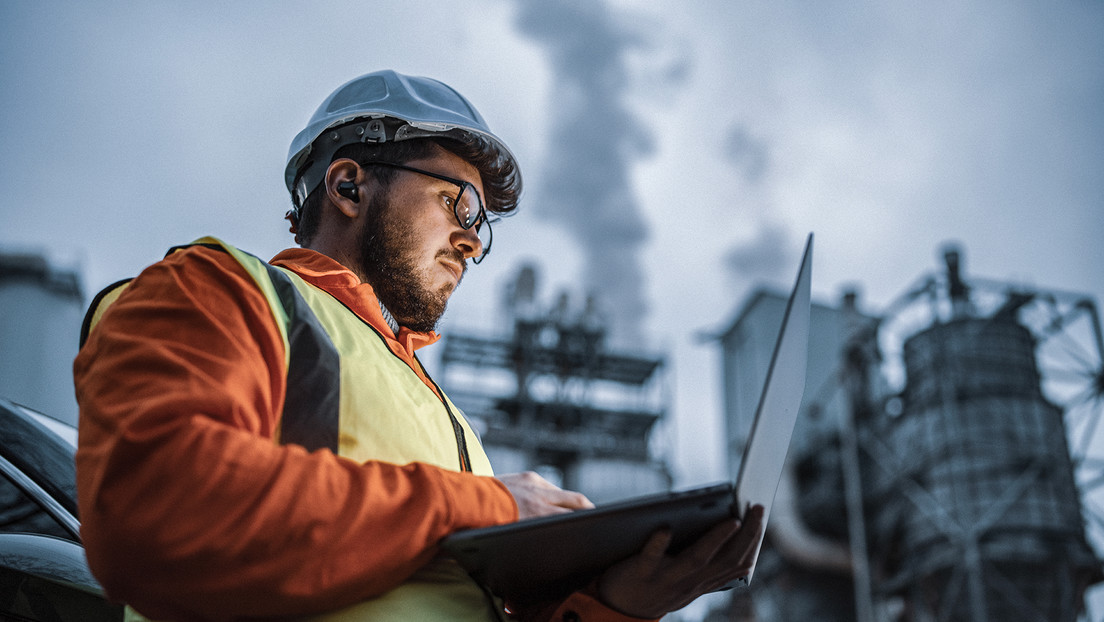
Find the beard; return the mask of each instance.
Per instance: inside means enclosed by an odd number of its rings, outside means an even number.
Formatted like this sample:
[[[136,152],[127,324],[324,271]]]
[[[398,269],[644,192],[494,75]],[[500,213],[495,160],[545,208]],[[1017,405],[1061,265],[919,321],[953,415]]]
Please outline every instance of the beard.
[[[378,299],[401,325],[418,332],[433,332],[444,312],[454,287],[447,285],[432,290],[428,270],[418,265],[417,238],[411,222],[394,217],[394,207],[387,192],[383,191],[375,197],[359,236],[360,268],[366,280],[373,288]],[[451,247],[438,251],[435,258],[443,256],[451,257],[467,270],[467,265],[462,253],[457,249]]]

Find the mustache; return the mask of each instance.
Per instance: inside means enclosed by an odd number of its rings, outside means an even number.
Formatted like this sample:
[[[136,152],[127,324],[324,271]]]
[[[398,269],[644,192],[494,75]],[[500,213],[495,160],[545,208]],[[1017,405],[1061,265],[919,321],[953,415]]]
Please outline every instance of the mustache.
[[[468,263],[462,252],[455,248],[446,248],[438,251],[434,259],[445,257],[444,258],[450,259],[461,266],[461,277],[468,271]]]

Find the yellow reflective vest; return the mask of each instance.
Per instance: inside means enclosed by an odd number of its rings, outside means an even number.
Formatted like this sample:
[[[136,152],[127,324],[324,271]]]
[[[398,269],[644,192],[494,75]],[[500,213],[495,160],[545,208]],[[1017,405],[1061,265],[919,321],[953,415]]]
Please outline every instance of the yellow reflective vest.
[[[378,460],[399,464],[422,462],[453,470],[466,470],[478,475],[494,475],[478,438],[459,410],[440,389],[441,399],[387,345],[382,335],[326,292],[310,284],[291,271],[273,265],[210,236],[193,243],[219,248],[231,254],[250,274],[265,297],[284,339],[288,386],[279,432],[279,442],[300,444],[312,450],[324,447],[356,461]],[[303,619],[321,622],[452,620],[485,622],[498,619],[502,603],[492,599],[453,560],[436,558],[391,592],[339,611]],[[83,331],[85,335],[122,288],[100,297],[90,310]],[[127,620],[145,620],[128,608]]]

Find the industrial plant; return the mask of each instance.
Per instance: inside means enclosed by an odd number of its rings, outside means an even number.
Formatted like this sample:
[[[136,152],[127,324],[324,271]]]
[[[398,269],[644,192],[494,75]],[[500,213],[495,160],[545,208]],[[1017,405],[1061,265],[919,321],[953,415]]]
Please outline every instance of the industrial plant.
[[[1101,330],[1096,306],[1088,296],[965,277],[962,250],[948,246],[941,269],[921,278],[881,314],[861,313],[854,293],[845,294],[839,307],[813,306],[809,369],[801,416],[752,588],[710,615],[710,620],[826,620],[872,622],[1086,621],[1086,594],[1104,579],[1101,562],[1090,543],[1102,541],[1101,486],[1104,463],[1092,444],[1104,408]],[[719,340],[723,355],[726,420],[731,468],[735,472],[758,396],[751,388],[760,386],[785,298],[762,290],[751,296]]]
[[[865,311],[856,292],[845,293],[836,305],[813,303],[808,368],[801,412],[752,586],[731,591],[703,614],[708,621],[1009,622],[1097,622],[1104,608],[1104,567],[1097,551],[1104,539],[1104,444],[1099,427],[1104,411],[1104,345],[1097,306],[1090,296],[973,277],[966,272],[963,249],[946,247],[937,268],[919,278],[882,311]],[[673,483],[663,438],[672,392],[665,355],[620,351],[610,345],[610,328],[595,299],[541,298],[536,269],[522,265],[508,285],[501,310],[507,319],[493,335],[453,330],[443,341],[438,380],[467,415],[499,473],[533,469],[559,485],[584,492],[597,503],[665,490]],[[67,419],[75,419],[75,404],[50,400],[64,395],[82,310],[79,281],[74,273],[50,267],[40,256],[0,255],[0,301],[5,317],[38,326],[6,322],[0,334],[4,351],[30,353],[6,359],[3,395]],[[736,474],[786,302],[785,294],[761,288],[745,299],[715,338],[721,352],[725,440],[730,472]]]

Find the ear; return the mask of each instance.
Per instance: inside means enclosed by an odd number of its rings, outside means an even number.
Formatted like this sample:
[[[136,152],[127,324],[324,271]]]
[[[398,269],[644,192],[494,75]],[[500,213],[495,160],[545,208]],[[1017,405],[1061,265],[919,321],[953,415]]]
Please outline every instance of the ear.
[[[327,197],[330,203],[348,218],[354,219],[359,216],[363,208],[363,202],[359,202],[348,197],[346,193],[340,193],[338,186],[343,183],[352,183],[360,187],[365,181],[365,175],[363,170],[354,160],[343,158],[334,161],[328,168],[324,181]]]

